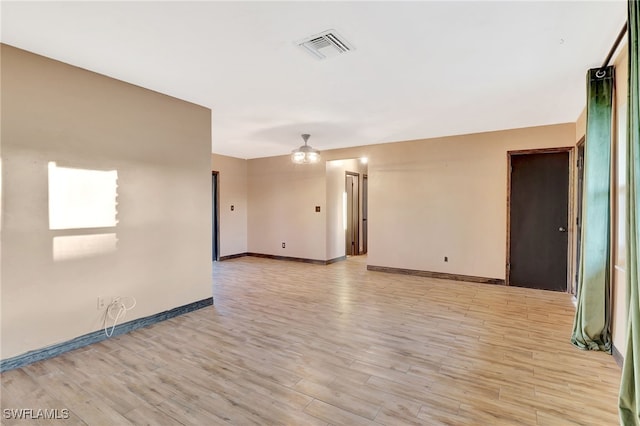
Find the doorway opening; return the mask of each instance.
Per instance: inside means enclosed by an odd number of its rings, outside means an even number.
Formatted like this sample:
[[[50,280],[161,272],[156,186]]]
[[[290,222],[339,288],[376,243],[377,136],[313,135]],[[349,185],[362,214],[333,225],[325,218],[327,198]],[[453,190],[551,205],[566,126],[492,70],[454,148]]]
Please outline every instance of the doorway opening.
[[[364,255],[368,250],[368,204],[367,200],[368,194],[368,161],[366,157],[340,159],[326,161],[326,208],[327,246],[326,258],[331,261],[343,260],[348,256]]]
[[[360,228],[359,224],[360,220],[359,188],[360,189],[359,173],[351,172],[345,172],[346,177],[345,184],[345,201],[346,207],[345,230],[345,252],[347,256],[352,256],[360,254]]]
[[[567,292],[570,288],[569,269],[569,231],[570,156],[572,147],[508,152],[509,171],[508,176],[507,254],[506,271],[506,285]]]
[[[368,228],[367,224],[368,208],[368,175],[364,173],[362,183],[362,254],[367,254],[368,248]]]
[[[219,235],[219,172],[215,171],[212,171],[212,261],[218,261],[220,257],[219,248],[220,244]]]

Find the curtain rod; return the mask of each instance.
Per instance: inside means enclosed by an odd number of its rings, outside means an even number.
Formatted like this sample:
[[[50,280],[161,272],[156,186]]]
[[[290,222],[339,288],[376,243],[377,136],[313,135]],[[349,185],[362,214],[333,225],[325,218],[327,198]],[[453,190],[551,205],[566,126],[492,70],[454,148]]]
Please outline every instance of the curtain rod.
[[[627,31],[627,23],[626,21],[620,32],[617,38],[611,48],[601,68],[602,69],[608,66],[609,62]]]

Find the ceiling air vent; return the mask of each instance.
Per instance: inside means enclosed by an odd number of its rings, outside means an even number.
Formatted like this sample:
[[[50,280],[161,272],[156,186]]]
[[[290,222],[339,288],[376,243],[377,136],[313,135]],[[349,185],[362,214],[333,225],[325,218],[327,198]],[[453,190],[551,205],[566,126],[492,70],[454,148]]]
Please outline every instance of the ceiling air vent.
[[[331,57],[340,55],[354,50],[354,47],[334,30],[328,30],[304,39],[295,43],[317,59],[322,60]]]

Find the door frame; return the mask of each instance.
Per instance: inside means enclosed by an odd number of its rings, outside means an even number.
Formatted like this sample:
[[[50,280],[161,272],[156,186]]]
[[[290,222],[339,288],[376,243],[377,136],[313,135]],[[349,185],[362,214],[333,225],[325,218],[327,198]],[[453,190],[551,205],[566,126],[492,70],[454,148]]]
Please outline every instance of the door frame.
[[[574,224],[575,222],[574,200],[575,158],[575,147],[557,147],[555,148],[542,148],[536,149],[514,150],[507,151],[507,183],[506,206],[506,251],[505,274],[505,285],[510,286],[510,265],[511,261],[510,257],[511,211],[511,185],[512,157],[522,155],[539,154],[562,153],[567,152],[569,155],[568,171],[569,175],[568,179],[569,183],[567,205],[568,218],[567,219],[568,228],[567,245],[567,272],[565,293],[571,291],[571,278],[574,270],[573,259]]]
[[[212,233],[215,232],[215,242],[212,237],[212,251],[215,251],[215,258],[213,261],[220,261],[220,210],[219,206],[220,194],[220,173],[217,171],[212,171],[212,192],[214,181],[215,183],[215,200],[212,196]],[[215,246],[215,250],[213,248]]]
[[[586,147],[585,143],[586,139],[584,135],[576,144],[575,151],[575,157],[573,163],[575,168],[574,177],[575,186],[574,184],[575,194],[574,192],[575,207],[572,224],[575,228],[572,244],[573,250],[573,257],[572,264],[574,268],[572,273],[570,293],[577,297],[578,278],[578,272],[580,259],[579,258],[581,249],[579,246],[583,235],[582,226],[583,219],[581,212],[582,207],[581,203],[584,199],[584,188],[582,188],[582,200],[579,199],[580,192],[581,190],[579,186],[581,180],[584,187],[584,156]],[[580,148],[583,152],[582,158],[583,164],[579,165],[580,157]],[[580,232],[578,232],[578,222],[579,216],[581,220],[580,225]],[[582,167],[582,180],[580,177],[580,170]]]
[[[345,171],[345,191],[348,180],[348,177],[351,176],[357,180],[358,184],[357,206],[355,210],[356,219],[355,224],[356,224],[355,237],[355,253],[351,256],[356,256],[362,254],[360,251],[360,221],[361,217],[360,212],[360,196],[361,192],[360,183],[360,173],[357,172]],[[346,239],[345,241],[345,252],[346,250]]]
[[[368,254],[368,174],[363,172],[362,184],[360,189],[362,198],[362,216],[361,220],[362,226],[362,245],[363,249],[361,254]]]

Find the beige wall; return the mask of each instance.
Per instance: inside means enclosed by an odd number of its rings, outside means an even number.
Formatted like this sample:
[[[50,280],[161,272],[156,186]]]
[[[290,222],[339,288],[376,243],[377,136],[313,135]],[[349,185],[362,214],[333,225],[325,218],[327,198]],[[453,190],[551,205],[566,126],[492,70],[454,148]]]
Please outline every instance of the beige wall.
[[[211,208],[210,175],[211,111],[207,109],[20,50],[2,44],[1,52],[2,92],[2,245],[1,355],[4,359],[101,329],[104,312],[97,309],[97,296],[134,296],[138,305],[127,314],[126,321],[147,316],[211,296]],[[49,208],[60,211],[67,220],[84,208],[94,208],[106,199],[105,217],[114,216],[107,210],[117,208],[117,223],[101,222],[92,228],[51,230]],[[111,183],[117,172],[117,207],[114,197],[101,195],[96,202],[97,187],[85,187],[86,193],[74,201],[90,203],[89,207],[69,204],[67,197],[50,195],[57,191],[89,184],[98,175]],[[73,184],[55,185],[48,170],[51,161],[76,177]]]
[[[553,147],[569,147],[575,145],[576,123],[565,124],[461,136],[366,146],[322,152],[323,162],[368,156],[369,194],[369,264],[373,265],[505,279],[506,240],[507,150]],[[344,252],[344,238],[339,229],[342,220],[341,199],[345,163],[314,165],[292,165],[288,156],[249,160],[248,173],[248,252],[325,260],[341,256]],[[314,213],[315,204],[323,207],[322,213]],[[287,249],[281,249],[281,242],[287,242]],[[450,262],[442,261],[446,255]]]
[[[220,245],[220,256],[225,256],[247,253],[247,224],[248,212],[247,189],[247,160],[215,154],[211,154],[211,169],[219,172],[219,183]],[[230,210],[233,204],[234,210]]]
[[[333,150],[322,153],[322,160],[319,164],[293,165],[289,156],[282,156],[259,159],[248,160],[248,252],[326,261],[338,258],[345,255],[345,238],[342,213],[342,196],[345,186],[345,171],[352,171],[360,174],[360,183],[368,168],[356,159],[341,156],[366,151],[367,147],[345,150]],[[321,206],[321,213],[315,213],[315,206]],[[286,242],[286,248],[282,248],[281,243]]]
[[[614,147],[613,155],[615,164],[613,177],[614,193],[614,208],[612,217],[614,221],[613,244],[614,267],[613,271],[612,296],[612,334],[613,344],[620,353],[624,355],[626,348],[627,312],[626,275],[626,189],[627,109],[628,71],[628,50],[626,44],[622,48],[621,52],[614,62],[616,72],[615,79],[615,88]]]
[[[326,182],[325,163],[296,165],[291,162],[289,155],[248,160],[248,252],[326,261]],[[314,206],[321,206],[321,212],[317,213]],[[281,246],[282,242],[286,243],[286,249]]]
[[[574,146],[575,123],[556,125],[371,146],[369,152],[369,250],[368,263],[372,265],[449,273],[501,279],[505,279],[506,240],[507,151],[536,148]],[[449,258],[448,263],[443,261],[444,256]]]
[[[585,136],[586,132],[586,107],[585,107],[578,118],[577,117],[576,126],[576,134],[575,139],[576,143],[580,142],[581,139]]]

